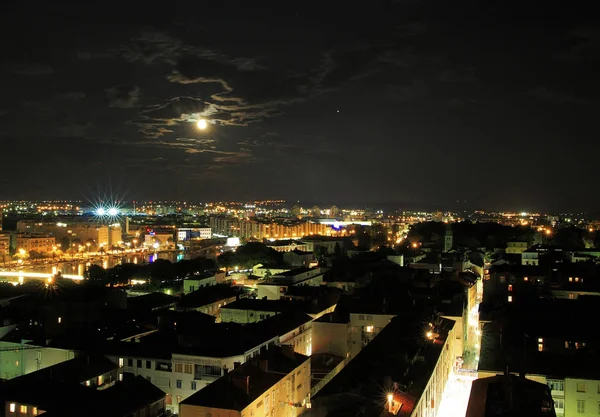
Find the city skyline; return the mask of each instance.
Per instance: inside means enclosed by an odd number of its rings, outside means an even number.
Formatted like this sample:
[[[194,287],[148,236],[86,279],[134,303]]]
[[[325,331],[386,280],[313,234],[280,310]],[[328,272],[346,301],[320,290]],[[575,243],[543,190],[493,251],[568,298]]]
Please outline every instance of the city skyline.
[[[32,10],[22,5],[8,5],[2,19],[4,60],[0,77],[0,139],[3,145],[0,184],[0,199],[81,199],[96,196],[95,190],[112,183],[128,199],[169,199],[211,201],[279,198],[291,201],[333,201],[340,205],[361,202],[370,207],[388,202],[399,206],[542,211],[595,211],[600,200],[593,192],[598,129],[594,118],[598,105],[598,34],[586,10],[503,3],[443,5],[429,1],[381,1],[359,9],[336,2],[316,8],[311,2],[284,5],[266,2],[243,6],[233,2],[218,6],[202,2],[177,2],[165,9],[142,9],[133,5],[87,9],[64,4],[41,5]],[[206,129],[198,129],[197,121],[206,121]]]

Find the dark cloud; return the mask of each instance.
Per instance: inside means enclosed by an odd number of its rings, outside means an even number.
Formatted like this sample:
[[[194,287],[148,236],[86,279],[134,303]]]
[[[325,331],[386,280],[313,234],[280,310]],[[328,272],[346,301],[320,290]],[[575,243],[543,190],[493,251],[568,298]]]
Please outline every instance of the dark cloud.
[[[385,95],[390,99],[397,102],[410,102],[425,97],[429,93],[429,89],[428,84],[421,80],[415,80],[409,84],[397,85],[391,85],[386,88]]]
[[[555,58],[575,64],[579,64],[587,62],[595,62],[596,64],[600,63],[600,30],[598,27],[587,26],[583,27],[580,27],[570,32],[568,39],[568,46],[559,52],[555,54]]]
[[[109,101],[109,107],[126,108],[134,108],[138,106],[140,100],[141,92],[139,87],[135,85],[119,85],[106,89],[107,98]]]
[[[563,90],[546,87],[539,87],[535,89],[530,90],[528,94],[533,97],[557,104],[565,104],[586,105],[593,104],[598,101],[573,92],[567,92]]]
[[[83,92],[65,92],[67,93],[62,93],[57,96],[58,100],[77,102],[85,99],[86,97],[85,93]]]
[[[9,65],[5,67],[7,71],[14,74],[33,77],[53,74],[54,72],[53,68],[48,65],[41,64],[37,63],[21,63],[19,64],[15,64]]]
[[[507,194],[519,204],[555,203],[555,189],[575,188],[559,173],[574,171],[573,164],[548,175],[549,188],[532,198],[529,189],[505,174],[525,160],[537,171],[545,160],[577,161],[577,166],[594,167],[580,161],[598,153],[593,149],[581,157],[582,142],[596,143],[597,129],[594,112],[600,92],[597,77],[600,38],[597,28],[564,8],[555,12],[551,5],[540,9],[521,5],[518,13],[500,1],[486,8],[474,3],[465,8],[432,0],[371,1],[366,7],[337,2],[319,4],[276,2],[264,8],[244,2],[198,2],[158,8],[124,4],[120,10],[49,4],[10,7],[1,17],[3,61],[11,64],[0,67],[0,134],[11,149],[3,150],[2,176],[20,172],[3,190],[41,193],[85,186],[86,180],[114,173],[148,196],[160,198],[247,198],[282,196],[298,199],[332,199],[357,197],[371,201],[397,197],[441,201],[472,200],[505,203]],[[480,159],[481,150],[507,142],[520,144],[518,156],[508,161],[502,153],[488,154],[486,163],[508,168],[479,180],[472,175],[473,165],[460,162]],[[35,153],[30,162],[41,170],[55,170],[55,181],[42,183],[18,169],[18,155]],[[87,159],[80,179],[56,169],[61,166],[81,166],[82,153]],[[398,170],[416,173],[400,190],[397,186]],[[200,117],[210,121],[209,129],[200,132],[194,124]],[[582,178],[593,178],[593,171],[579,171]],[[459,180],[471,177],[470,188]],[[521,143],[535,149],[530,155]],[[324,178],[336,187],[322,186]],[[552,147],[548,143],[574,145]]]

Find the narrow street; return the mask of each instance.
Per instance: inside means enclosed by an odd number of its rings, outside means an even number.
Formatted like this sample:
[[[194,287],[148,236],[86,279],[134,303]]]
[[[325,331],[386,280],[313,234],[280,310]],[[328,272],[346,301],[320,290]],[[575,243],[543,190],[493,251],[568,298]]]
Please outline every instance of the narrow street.
[[[463,357],[466,361],[461,365],[465,368],[454,370],[449,377],[444,390],[439,410],[436,417],[465,417],[468,405],[472,383],[477,377],[478,362],[480,357],[482,332],[479,320],[479,305],[483,298],[483,286],[481,281],[477,282],[474,306],[470,310],[468,316],[468,336],[463,349]],[[472,353],[467,355],[468,350]]]
[[[470,393],[472,381],[476,379],[476,373],[462,372],[459,371],[459,373],[453,372],[449,378],[444,391],[439,411],[436,417],[464,417],[467,409]]]

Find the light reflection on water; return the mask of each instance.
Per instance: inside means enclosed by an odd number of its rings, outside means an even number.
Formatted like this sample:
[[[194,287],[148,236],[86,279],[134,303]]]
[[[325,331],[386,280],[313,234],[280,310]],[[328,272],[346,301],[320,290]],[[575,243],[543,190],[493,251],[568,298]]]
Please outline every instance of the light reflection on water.
[[[43,265],[29,265],[23,269],[29,272],[39,272],[56,274],[59,270],[62,274],[71,274],[84,275],[87,267],[92,264],[96,264],[106,268],[111,268],[122,263],[132,263],[136,264],[151,263],[158,259],[165,259],[175,263],[186,258],[184,253],[167,252],[163,253],[152,253],[144,255],[103,256],[91,259],[77,260],[55,264],[50,263]]]

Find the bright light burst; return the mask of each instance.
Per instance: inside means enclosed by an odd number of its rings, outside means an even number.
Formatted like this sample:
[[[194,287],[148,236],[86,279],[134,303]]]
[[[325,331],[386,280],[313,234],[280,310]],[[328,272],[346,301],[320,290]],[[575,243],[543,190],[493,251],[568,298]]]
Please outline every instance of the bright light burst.
[[[205,130],[208,126],[207,120],[201,119],[197,121],[197,127],[201,130]]]
[[[93,203],[90,211],[99,223],[118,223],[122,214],[122,204],[120,201],[112,200],[107,201],[105,200],[98,200]]]

